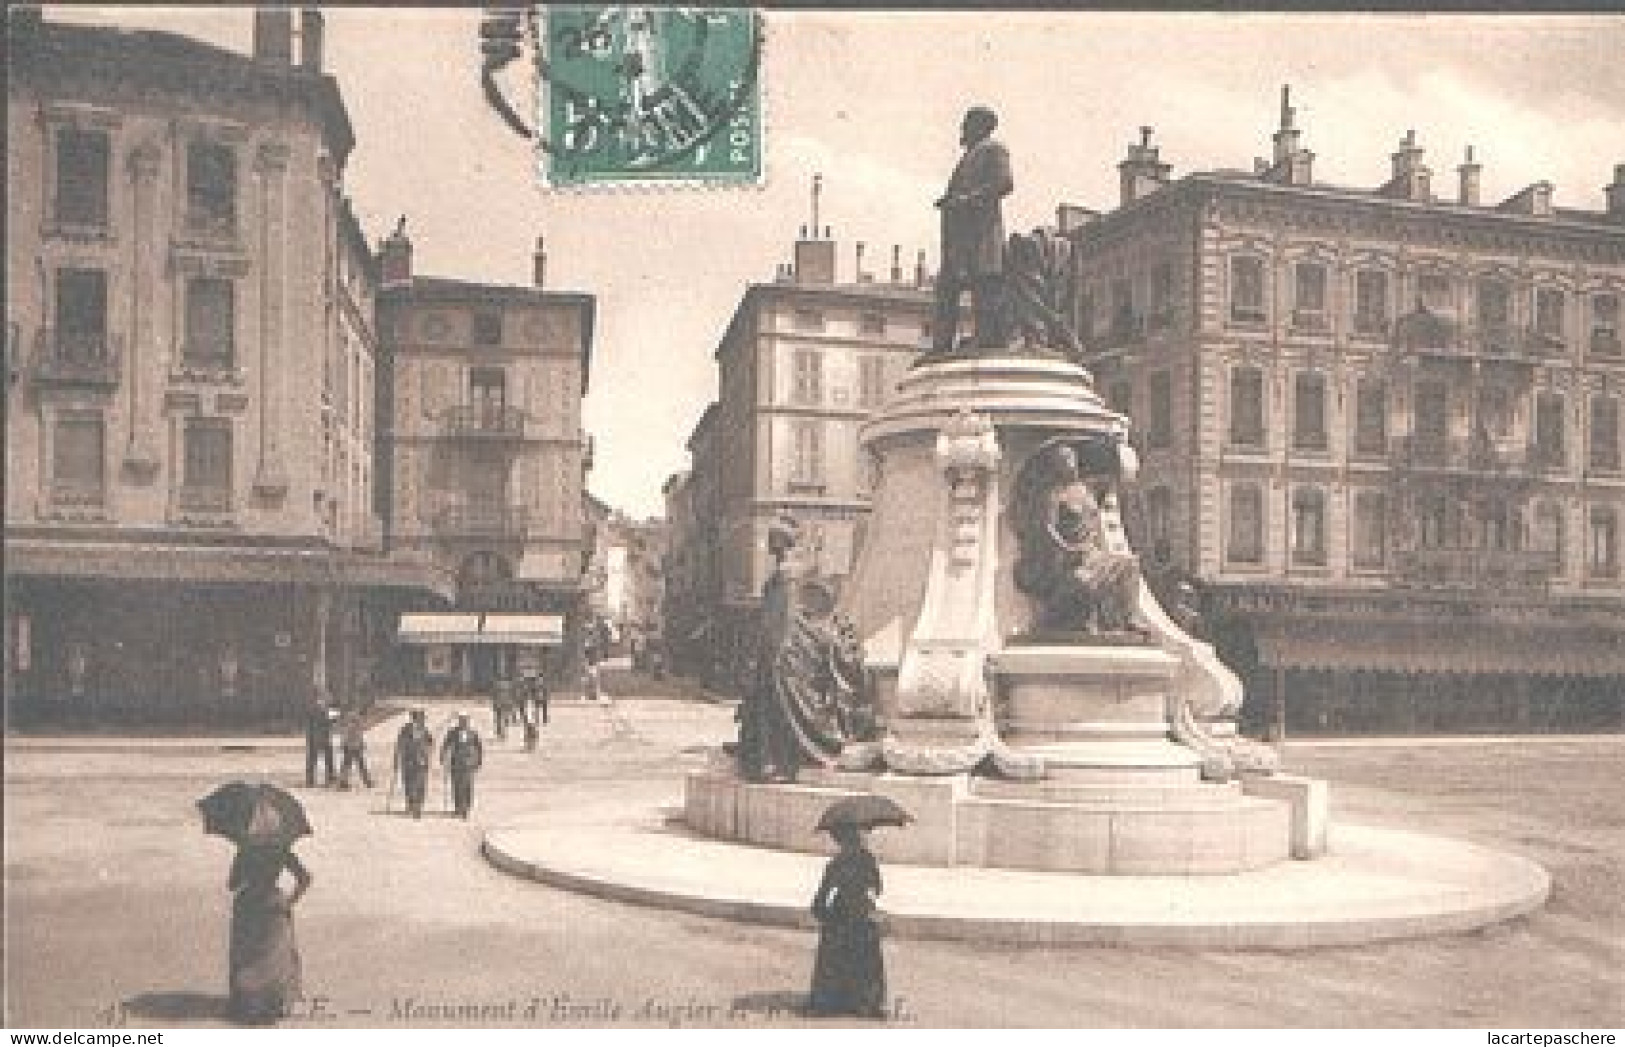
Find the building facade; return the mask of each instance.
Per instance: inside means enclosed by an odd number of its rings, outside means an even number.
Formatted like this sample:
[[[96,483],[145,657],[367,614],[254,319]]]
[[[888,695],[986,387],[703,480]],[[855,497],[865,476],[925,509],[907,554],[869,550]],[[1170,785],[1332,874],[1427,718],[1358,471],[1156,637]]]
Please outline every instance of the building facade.
[[[1285,98],[1273,155],[1249,173],[1218,171],[1171,179],[1147,128],[1121,164],[1121,205],[1106,215],[1063,208],[1076,256],[1075,317],[1104,397],[1132,417],[1144,468],[1129,522],[1153,574],[1196,581],[1223,652],[1246,676],[1253,724],[1307,731],[1553,730],[1619,727],[1625,678],[1619,536],[1625,511],[1620,412],[1625,383],[1620,314],[1625,295],[1625,165],[1594,210],[1555,208],[1546,182],[1491,204],[1480,199],[1480,170],[1469,149],[1451,196],[1438,194],[1413,133],[1394,152],[1391,180],[1371,190],[1319,184]]]
[[[375,262],[343,192],[343,172],[355,140],[336,81],[322,71],[322,21],[315,11],[280,10],[255,11],[253,55],[242,55],[171,34],[52,24],[25,10],[12,17],[7,108],[7,690],[19,719],[286,719],[318,687],[347,700],[365,688],[372,662],[387,644],[386,610],[395,594],[434,590],[434,574],[385,557],[374,483]]]
[[[590,465],[589,441],[582,427],[581,402],[589,382],[595,303],[589,295],[543,289],[545,254],[537,241],[533,286],[510,286],[414,275],[404,221],[379,248],[383,278],[378,323],[388,350],[386,398],[391,550],[427,562],[455,578],[456,598],[442,637],[427,605],[413,619],[424,631],[404,630],[399,678],[406,689],[485,689],[498,677],[512,677],[543,656],[555,674],[585,613],[583,576],[591,551],[591,534],[583,509],[584,476]]]
[[[672,591],[669,606],[690,609],[697,619],[665,623],[667,637],[704,637],[712,680],[724,684],[742,671],[761,588],[771,569],[766,540],[773,519],[786,514],[800,522],[803,545],[824,576],[838,585],[852,572],[859,530],[869,508],[870,477],[858,444],[858,428],[882,403],[930,339],[932,296],[918,267],[913,282],[905,282],[894,252],[890,282],[877,281],[862,271],[861,248],[855,281],[836,282],[836,243],[826,237],[797,242],[794,265],[781,270],[779,281],[748,286],[715,352],[719,376],[719,398],[698,422],[690,441],[689,501],[697,524],[683,536],[700,551],[673,547],[691,566],[682,581],[698,592]]]

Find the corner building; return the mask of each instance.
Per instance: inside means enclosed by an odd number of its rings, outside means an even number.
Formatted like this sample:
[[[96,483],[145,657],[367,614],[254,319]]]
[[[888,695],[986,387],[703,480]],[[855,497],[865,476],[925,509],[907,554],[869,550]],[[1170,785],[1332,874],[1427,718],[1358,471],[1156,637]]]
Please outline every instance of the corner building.
[[[1619,540],[1625,512],[1620,416],[1625,380],[1620,304],[1625,301],[1625,164],[1591,211],[1554,207],[1551,185],[1539,182],[1496,204],[1481,201],[1480,170],[1469,148],[1450,198],[1440,195],[1413,132],[1394,151],[1390,181],[1370,190],[1320,184],[1285,96],[1272,156],[1249,171],[1212,171],[1172,179],[1147,127],[1122,162],[1120,207],[1106,214],[1062,208],[1077,257],[1074,319],[1092,351],[1097,383],[1111,405],[1131,415],[1145,468],[1129,521],[1149,567],[1161,581],[1194,580],[1223,654],[1246,676],[1252,726],[1306,732],[1543,731],[1618,729],[1625,682],[1625,596]]]
[[[355,140],[336,81],[322,71],[322,19],[313,12],[283,9],[255,12],[252,56],[170,34],[47,23],[34,11],[14,11],[10,25],[7,158],[6,691],[18,721],[90,722],[276,721],[295,716],[314,686],[347,700],[361,690],[389,640],[388,609],[398,597],[437,589],[434,575],[384,556],[376,490],[373,391],[378,351],[372,321],[377,267],[343,191],[343,172]]]

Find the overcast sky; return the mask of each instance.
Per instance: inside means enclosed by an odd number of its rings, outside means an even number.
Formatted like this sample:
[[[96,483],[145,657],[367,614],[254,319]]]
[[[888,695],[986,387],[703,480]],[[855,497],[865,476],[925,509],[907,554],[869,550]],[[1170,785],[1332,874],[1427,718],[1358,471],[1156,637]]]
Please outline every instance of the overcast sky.
[[[1005,211],[1011,229],[1048,222],[1058,201],[1104,209],[1116,204],[1116,163],[1142,124],[1151,126],[1175,177],[1194,169],[1250,168],[1253,156],[1269,154],[1281,84],[1289,83],[1317,180],[1367,188],[1387,180],[1390,154],[1405,131],[1414,127],[1441,194],[1454,193],[1455,168],[1469,143],[1483,166],[1484,199],[1497,201],[1540,179],[1554,183],[1557,205],[1601,209],[1603,189],[1625,150],[1625,18],[1604,16],[1252,15],[999,12],[768,12],[764,63],[768,152],[766,185],[753,191],[555,192],[537,185],[530,148],[487,110],[478,86],[478,9],[328,10],[326,62],[339,79],[359,140],[344,180],[371,239],[407,214],[418,273],[526,284],[535,235],[547,235],[550,287],[594,293],[600,315],[585,419],[598,444],[590,488],[611,505],[641,517],[661,513],[660,485],[686,464],[685,437],[718,388],[712,352],[746,282],[770,279],[807,217],[811,175],[824,174],[823,219],[840,242],[841,276],[850,279],[854,241],[867,242],[866,268],[883,273],[893,244],[935,255],[935,199],[957,155],[957,119],[969,103],[994,106],[1015,166],[1016,190]],[[247,51],[252,17],[248,8],[124,8],[48,9],[47,17],[175,30]]]

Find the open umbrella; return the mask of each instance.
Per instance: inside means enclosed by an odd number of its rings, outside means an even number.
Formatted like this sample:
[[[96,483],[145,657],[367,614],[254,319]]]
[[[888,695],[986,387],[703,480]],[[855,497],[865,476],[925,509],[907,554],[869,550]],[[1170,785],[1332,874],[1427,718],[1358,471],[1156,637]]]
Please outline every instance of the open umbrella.
[[[281,788],[268,784],[237,781],[224,785],[197,802],[207,834],[223,836],[240,845],[286,845],[312,832],[306,813],[297,799]]]
[[[848,825],[863,829],[869,829],[879,826],[903,826],[914,820],[912,816],[896,802],[888,797],[872,794],[862,794],[837,801],[824,810],[814,831],[828,831],[842,825]]]

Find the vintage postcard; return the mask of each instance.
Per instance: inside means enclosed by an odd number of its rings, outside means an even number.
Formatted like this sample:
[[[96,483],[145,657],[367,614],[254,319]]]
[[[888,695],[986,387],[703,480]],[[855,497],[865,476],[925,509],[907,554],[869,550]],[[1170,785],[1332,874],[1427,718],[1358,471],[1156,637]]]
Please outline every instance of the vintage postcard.
[[[13,5],[7,9],[4,1010],[14,1043],[204,1043],[251,1028],[291,1039],[446,1033],[485,1039],[608,1029],[1089,1029],[1130,1040],[1167,1030],[1401,1029],[1491,1043],[1606,1044],[1625,1021],[1621,758],[1625,758],[1625,20],[1615,13],[1258,12],[633,6],[327,7]]]

